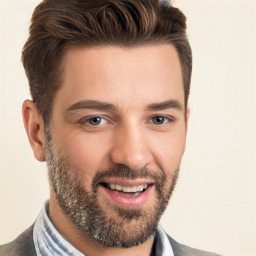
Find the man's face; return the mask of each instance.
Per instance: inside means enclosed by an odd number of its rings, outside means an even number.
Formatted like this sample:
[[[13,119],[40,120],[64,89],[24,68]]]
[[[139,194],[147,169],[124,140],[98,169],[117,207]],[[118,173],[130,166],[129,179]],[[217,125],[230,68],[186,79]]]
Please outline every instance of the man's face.
[[[54,100],[51,126],[46,130],[46,156],[49,172],[49,178],[54,192],[50,199],[50,208],[54,203],[84,235],[92,237],[106,246],[129,247],[137,245],[143,242],[154,233],[161,215],[165,209],[174,187],[185,146],[186,130],[183,83],[179,59],[175,49],[170,45],[150,45],[131,48],[113,46],[87,47],[74,47],[67,50],[63,63],[64,71],[63,83]]]

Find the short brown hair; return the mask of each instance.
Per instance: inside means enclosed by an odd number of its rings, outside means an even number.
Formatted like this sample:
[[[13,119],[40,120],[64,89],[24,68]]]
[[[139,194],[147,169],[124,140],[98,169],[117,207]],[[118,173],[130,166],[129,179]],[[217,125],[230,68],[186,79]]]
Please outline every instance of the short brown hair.
[[[52,105],[54,97],[61,84],[62,71],[61,66],[63,56],[68,46],[75,45],[109,45],[133,46],[141,44],[156,43],[170,43],[175,47],[178,53],[182,68],[184,86],[185,106],[186,108],[190,88],[190,84],[192,65],[192,58],[191,49],[186,34],[186,18],[180,10],[171,6],[167,7],[161,4],[156,0],[45,0],[37,6],[33,14],[31,21],[29,38],[23,48],[22,59],[29,83],[31,95],[46,123],[50,120]]]

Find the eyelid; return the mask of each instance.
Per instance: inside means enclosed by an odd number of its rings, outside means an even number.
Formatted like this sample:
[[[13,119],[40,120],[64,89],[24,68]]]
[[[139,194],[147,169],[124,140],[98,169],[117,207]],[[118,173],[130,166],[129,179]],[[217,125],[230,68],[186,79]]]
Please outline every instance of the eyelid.
[[[88,116],[85,116],[77,121],[77,123],[82,124],[87,124],[89,126],[95,126],[88,123],[89,120],[96,117],[100,117],[100,118],[105,120],[106,122],[105,124],[111,123],[111,122],[108,117],[100,115],[92,115]],[[156,117],[161,117],[165,118],[166,121],[162,124],[157,126],[159,126],[164,125],[168,123],[174,122],[176,119],[175,117],[168,115],[160,114],[157,114],[150,116],[147,121],[147,123],[149,123],[153,124],[153,123],[152,119]],[[94,125],[96,126],[100,126],[104,125],[104,124],[99,124],[101,125]]]
[[[149,122],[152,123],[153,123],[152,119],[156,117],[162,117],[166,119],[164,120],[168,120],[162,124],[161,124],[157,126],[161,126],[171,122],[174,122],[176,120],[173,116],[167,115],[155,114],[157,115],[154,115],[149,118]]]
[[[93,118],[100,117],[100,118],[105,120],[106,121],[105,125],[106,124],[110,122],[109,119],[104,116],[98,115],[89,115],[91,116],[86,116],[82,118],[77,122],[80,124],[87,124],[89,126],[93,126],[97,127],[95,126],[101,126],[105,124],[95,125],[91,125],[89,122],[89,120]]]

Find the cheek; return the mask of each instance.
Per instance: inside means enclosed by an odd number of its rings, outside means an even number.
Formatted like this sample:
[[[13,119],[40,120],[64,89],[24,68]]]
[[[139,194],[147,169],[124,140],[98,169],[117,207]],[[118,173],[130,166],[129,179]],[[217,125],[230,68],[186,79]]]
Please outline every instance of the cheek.
[[[185,134],[186,133],[181,130],[180,132],[171,134],[172,133],[164,134],[160,135],[162,136],[158,136],[157,140],[153,140],[155,141],[153,148],[153,153],[155,161],[159,167],[163,170],[170,172],[175,172],[179,167],[185,148],[185,138],[186,138]]]
[[[107,143],[103,139],[98,136],[89,135],[83,132],[77,131],[70,131],[58,136],[58,146],[62,151],[65,156],[68,156],[70,163],[74,168],[80,170],[82,173],[79,175],[86,176],[90,181],[94,177],[98,170],[106,167],[106,157],[107,151],[106,147]]]

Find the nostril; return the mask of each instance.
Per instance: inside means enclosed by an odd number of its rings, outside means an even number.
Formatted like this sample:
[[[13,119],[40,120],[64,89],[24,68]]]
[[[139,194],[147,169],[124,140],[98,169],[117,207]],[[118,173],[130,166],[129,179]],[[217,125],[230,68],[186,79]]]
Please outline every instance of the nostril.
[[[118,141],[116,141],[116,143],[113,147],[110,152],[110,159],[114,164],[119,165],[124,165],[128,167],[133,170],[139,170],[143,168],[144,166],[149,164],[152,162],[153,158],[151,150],[148,148],[147,143],[143,143],[143,141],[134,141],[134,139],[129,136],[126,136],[126,137],[122,143]]]

